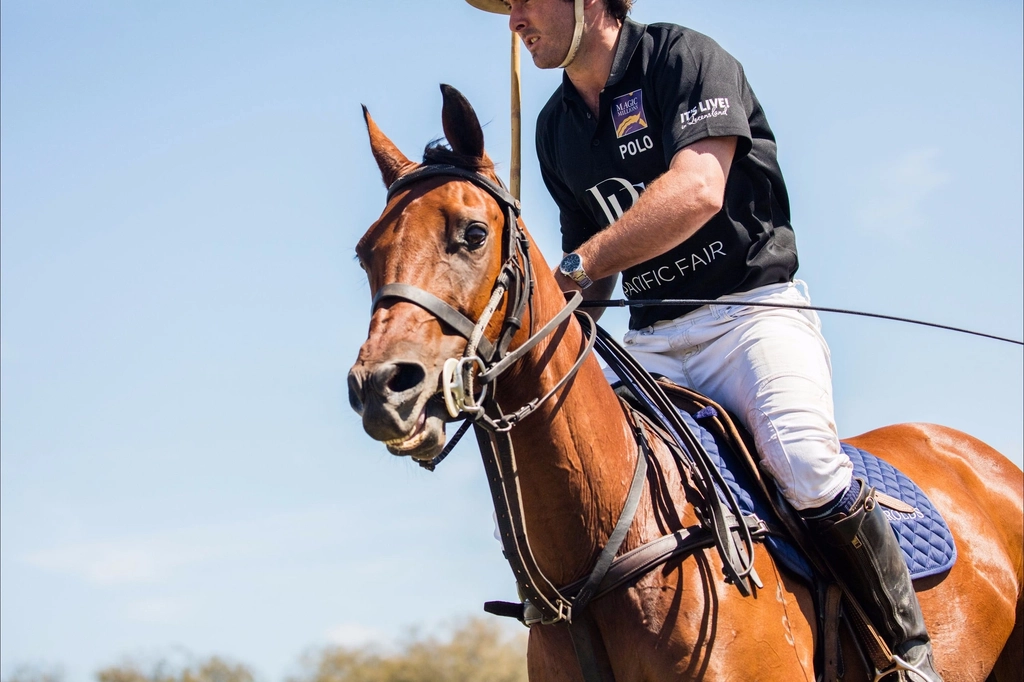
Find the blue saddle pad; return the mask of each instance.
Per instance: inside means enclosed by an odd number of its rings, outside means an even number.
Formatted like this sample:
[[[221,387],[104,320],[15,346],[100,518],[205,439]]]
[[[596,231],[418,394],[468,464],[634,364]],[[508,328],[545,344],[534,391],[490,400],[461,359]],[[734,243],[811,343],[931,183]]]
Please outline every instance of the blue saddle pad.
[[[895,532],[908,564],[912,578],[921,578],[941,573],[951,568],[955,562],[957,554],[953,537],[947,524],[924,492],[910,479],[892,465],[867,452],[842,442],[843,451],[850,457],[854,467],[854,475],[863,477],[876,489],[904,502],[914,508],[914,513],[905,513],[881,506]]]
[[[882,506],[898,539],[912,577],[916,579],[941,573],[952,567],[956,559],[956,550],[953,538],[947,524],[921,489],[899,470],[869,453],[844,443],[842,447],[853,463],[855,476],[865,479],[870,486],[904,502],[915,509],[915,513],[904,513]],[[760,494],[752,495],[748,491],[757,489],[749,473],[727,443],[720,443],[710,432],[699,425],[698,419],[715,416],[714,408],[706,408],[692,417],[680,409],[682,417],[716,464],[744,512],[756,514],[759,518],[771,522],[776,517]],[[810,581],[812,573],[809,564],[800,551],[787,540],[770,534],[765,541],[775,559],[797,574]]]

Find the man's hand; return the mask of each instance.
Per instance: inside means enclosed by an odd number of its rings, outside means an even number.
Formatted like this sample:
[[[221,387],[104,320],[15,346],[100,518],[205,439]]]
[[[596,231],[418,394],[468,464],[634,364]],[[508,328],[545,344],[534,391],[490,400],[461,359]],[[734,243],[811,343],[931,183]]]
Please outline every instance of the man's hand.
[[[561,272],[557,266],[553,270],[553,274],[559,287],[563,292],[570,293],[578,291],[582,291],[581,287],[575,282],[561,273]]]
[[[552,272],[561,291],[570,294],[580,290],[585,301],[598,300],[607,300],[613,295],[615,286],[618,280],[618,273],[595,281],[585,290],[581,289],[578,284],[561,273],[557,266]],[[587,311],[596,322],[604,314],[605,308],[591,308]]]

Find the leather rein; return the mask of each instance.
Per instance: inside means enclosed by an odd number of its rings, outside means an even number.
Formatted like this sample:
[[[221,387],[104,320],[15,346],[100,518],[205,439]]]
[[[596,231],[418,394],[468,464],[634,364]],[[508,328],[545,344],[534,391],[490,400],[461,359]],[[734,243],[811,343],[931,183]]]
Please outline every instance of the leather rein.
[[[418,305],[468,341],[461,358],[448,358],[441,375],[442,396],[452,420],[465,417],[464,423],[438,457],[419,463],[432,471],[470,426],[474,426],[491,492],[504,553],[517,581],[524,604],[489,602],[484,608],[494,614],[515,616],[528,625],[568,623],[586,682],[612,679],[601,644],[586,607],[592,601],[669,560],[704,547],[717,546],[728,578],[745,595],[761,584],[753,570],[753,539],[767,531],[756,517],[744,516],[699,442],[691,435],[655,383],[587,314],[577,311],[587,341],[573,365],[549,392],[506,414],[492,397],[498,377],[573,314],[583,299],[577,291],[555,317],[535,332],[529,338],[514,350],[508,350],[535,291],[528,239],[518,222],[521,204],[502,186],[477,172],[446,164],[426,164],[397,179],[388,189],[387,202],[412,184],[435,176],[467,181],[487,192],[504,211],[502,254],[504,261],[480,320],[474,322],[439,297],[408,283],[390,283],[380,287],[373,299],[371,313],[384,302],[397,299]],[[514,449],[508,431],[555,394],[577,371],[596,344],[602,356],[642,402],[641,410],[628,407],[626,413],[639,447],[636,466],[623,509],[589,576],[561,588],[550,581],[537,564],[528,540]],[[616,558],[638,507],[651,454],[647,436],[667,431],[670,449],[690,473],[706,503],[699,510],[701,525],[680,529]],[[504,298],[508,299],[499,335],[493,343],[483,333]]]

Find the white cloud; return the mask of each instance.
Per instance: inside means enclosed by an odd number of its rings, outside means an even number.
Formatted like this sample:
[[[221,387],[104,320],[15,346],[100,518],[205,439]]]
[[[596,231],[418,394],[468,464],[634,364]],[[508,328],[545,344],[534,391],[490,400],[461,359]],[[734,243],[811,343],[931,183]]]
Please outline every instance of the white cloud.
[[[325,506],[257,519],[186,528],[143,536],[100,541],[73,543],[27,553],[21,557],[25,563],[46,571],[74,575],[92,583],[104,585],[165,582],[177,571],[217,561],[258,559],[289,554],[354,540],[350,514],[340,507]]]
[[[170,566],[161,562],[154,547],[146,548],[143,543],[134,546],[109,543],[91,543],[59,547],[32,553],[25,557],[25,561],[31,565],[53,572],[76,574],[94,583],[105,584],[144,582],[152,582],[159,579]]]
[[[148,624],[165,624],[179,622],[190,610],[189,605],[179,600],[161,597],[152,597],[131,602],[123,608],[122,613],[125,618],[131,621]]]
[[[332,644],[342,646],[357,647],[366,645],[371,643],[380,644],[386,643],[389,638],[382,630],[361,624],[349,622],[330,627],[326,635],[327,640]]]
[[[939,150],[932,148],[922,148],[903,153],[879,169],[866,183],[867,202],[858,213],[858,224],[866,231],[885,234],[898,238],[905,238],[927,226],[927,212],[928,200],[935,192],[950,182],[951,176],[943,170],[939,161]]]

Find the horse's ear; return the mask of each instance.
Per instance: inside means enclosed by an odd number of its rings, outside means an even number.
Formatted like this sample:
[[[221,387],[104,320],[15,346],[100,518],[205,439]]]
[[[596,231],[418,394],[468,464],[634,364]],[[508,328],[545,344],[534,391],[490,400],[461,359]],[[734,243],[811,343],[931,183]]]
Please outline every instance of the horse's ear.
[[[363,112],[369,136],[372,153],[380,170],[384,184],[388,188],[402,175],[417,164],[406,158],[402,153],[380,129],[373,120],[364,104]]]
[[[445,136],[453,151],[459,154],[475,158],[484,158],[484,140],[482,130],[474,110],[465,97],[456,89],[450,85],[442,84],[441,89],[443,96],[442,123]]]

